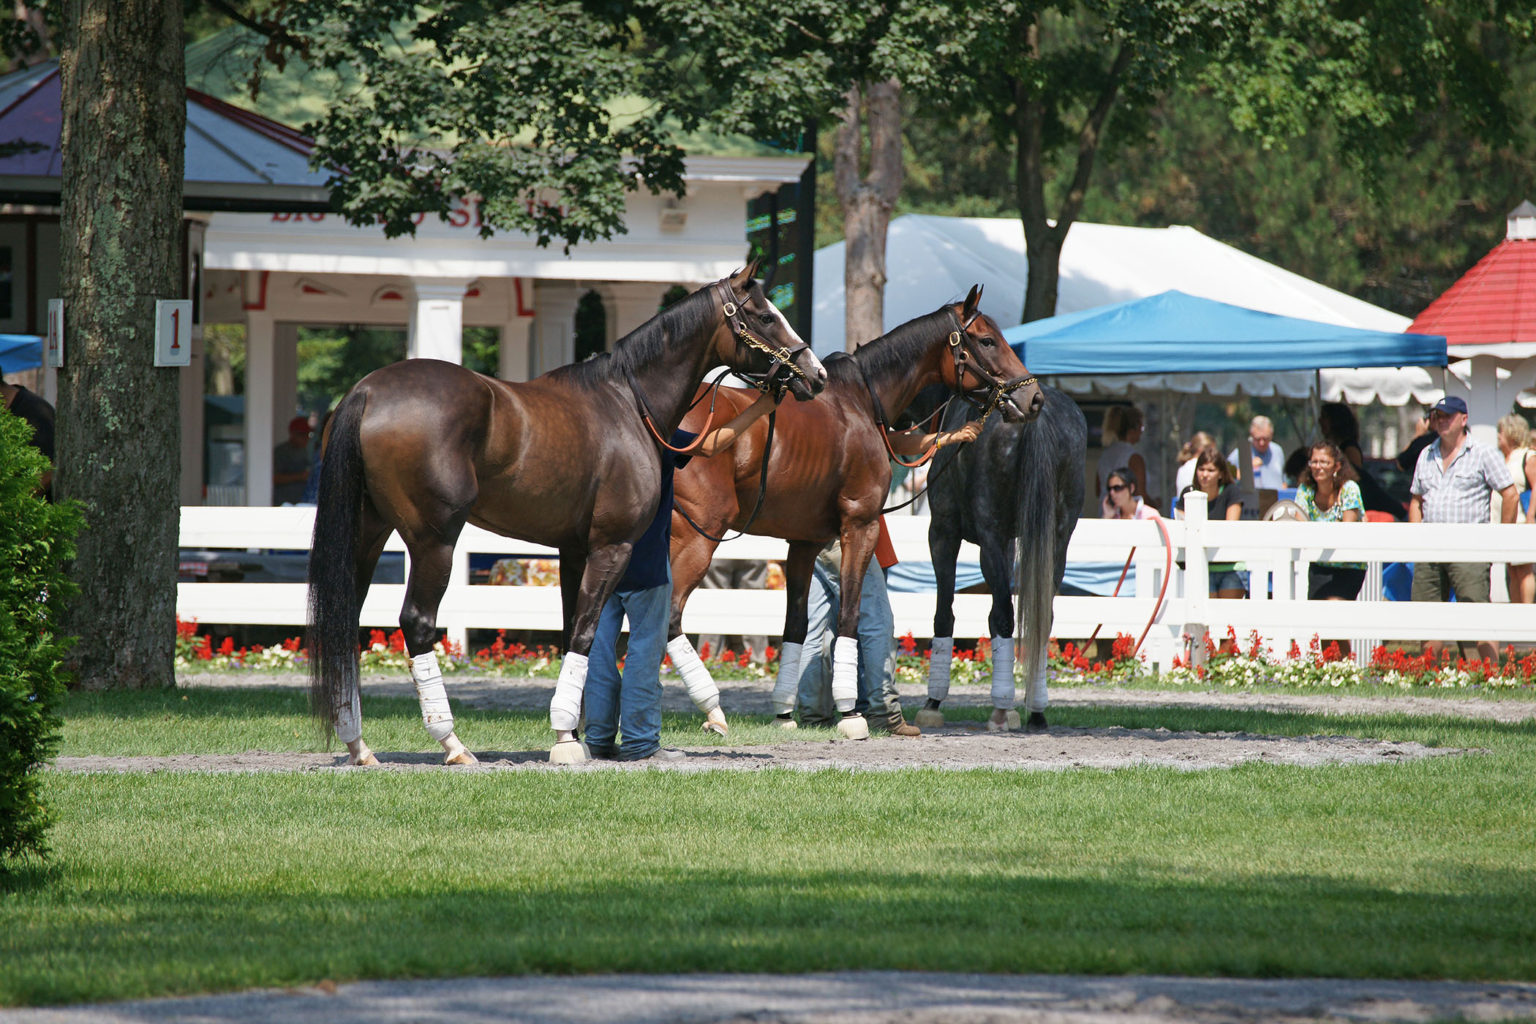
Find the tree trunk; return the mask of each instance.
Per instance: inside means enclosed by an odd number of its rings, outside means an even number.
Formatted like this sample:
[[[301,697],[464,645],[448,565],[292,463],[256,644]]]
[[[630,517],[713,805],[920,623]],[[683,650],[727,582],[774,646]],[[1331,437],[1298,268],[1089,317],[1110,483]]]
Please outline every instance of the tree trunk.
[[[845,349],[849,351],[883,334],[883,294],[886,281],[885,249],[888,225],[903,179],[900,94],[900,83],[893,79],[850,89],[835,140],[834,173],[837,194],[844,211],[845,257]],[[864,136],[869,141],[869,170],[861,175]]]
[[[1048,217],[1045,196],[1045,140],[1046,100],[1031,83],[1018,78],[1012,81],[1015,114],[1016,168],[1015,175],[1016,197],[1020,207],[1028,265],[1025,302],[1020,319],[1025,323],[1055,315],[1058,295],[1060,257],[1068,232],[1081,211],[1105,126],[1133,57],[1133,47],[1123,43],[1108,70],[1093,108],[1087,114],[1076,135],[1077,150],[1073,179],[1066,185],[1054,222]],[[1040,58],[1040,28],[1038,19],[1026,28],[1025,46],[1033,58]]]
[[[67,336],[59,386],[56,491],[85,505],[87,521],[71,573],[81,591],[66,620],[69,632],[79,637],[70,663],[84,689],[173,686],[180,446],[177,369],[154,367],[155,299],[181,297],[185,90],[181,0],[70,0],[66,8],[62,68],[62,276]]]

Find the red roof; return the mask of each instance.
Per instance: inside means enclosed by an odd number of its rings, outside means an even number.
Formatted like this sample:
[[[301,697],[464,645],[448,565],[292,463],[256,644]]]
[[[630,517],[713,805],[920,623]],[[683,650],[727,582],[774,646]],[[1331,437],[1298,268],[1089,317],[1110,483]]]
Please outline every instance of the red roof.
[[[1446,336],[1448,346],[1536,341],[1536,239],[1505,239],[1422,312],[1407,330],[1412,332]]]

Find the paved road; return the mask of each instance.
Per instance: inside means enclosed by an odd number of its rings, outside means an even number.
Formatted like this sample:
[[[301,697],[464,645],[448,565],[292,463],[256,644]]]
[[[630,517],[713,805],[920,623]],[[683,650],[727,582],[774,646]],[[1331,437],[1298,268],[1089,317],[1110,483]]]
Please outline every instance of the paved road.
[[[249,1024],[270,1021],[313,1024],[422,1024],[515,1021],[524,1024],[669,1024],[673,1022],[751,1024],[1166,1024],[1195,1021],[1201,1024],[1318,1021],[1400,1022],[1536,1020],[1536,984],[1317,980],[1281,980],[963,975],[902,972],[867,972],[801,976],[715,975],[545,977],[414,982],[371,982],[295,990],[0,1012],[0,1024]]]

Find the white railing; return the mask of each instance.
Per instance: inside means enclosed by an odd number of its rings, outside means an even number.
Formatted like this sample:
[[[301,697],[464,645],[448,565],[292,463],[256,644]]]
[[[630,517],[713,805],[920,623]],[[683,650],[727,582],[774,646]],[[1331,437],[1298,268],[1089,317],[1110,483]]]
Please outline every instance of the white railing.
[[[1152,521],[1080,520],[1069,549],[1070,561],[1123,564],[1134,547],[1133,563],[1118,597],[1056,597],[1053,635],[1065,638],[1084,638],[1099,627],[1101,637],[1147,632],[1144,650],[1155,665],[1166,665],[1183,647],[1181,636],[1235,628],[1241,637],[1254,629],[1281,651],[1293,638],[1304,646],[1312,636],[1401,640],[1486,640],[1500,643],[1536,640],[1536,606],[1440,604],[1380,601],[1314,602],[1305,600],[1307,568],[1312,561],[1408,562],[1427,561],[1536,562],[1536,526],[1207,522],[1197,506],[1186,521],[1165,521],[1175,565],[1162,603],[1157,600],[1167,558],[1162,534]],[[467,527],[457,549],[453,577],[439,611],[438,626],[461,638],[466,629],[560,630],[561,603],[556,587],[469,585],[469,553],[549,559],[556,551]],[[186,507],[182,511],[182,548],[301,550],[309,547],[313,508]],[[178,615],[205,623],[299,625],[305,620],[306,586],[301,583],[183,583],[178,585]],[[784,599],[782,591],[717,591],[694,595],[684,615],[688,632],[778,635],[782,630]],[[1248,601],[1208,598],[1207,565],[1211,562],[1245,562],[1252,573]],[[931,636],[933,594],[891,593],[897,632]],[[361,619],[364,626],[394,628],[405,596],[403,584],[374,584],[363,605]],[[887,521],[902,561],[927,561],[927,517],[894,516]],[[955,600],[956,636],[985,635],[990,596],[961,594]],[[744,536],[721,545],[722,557],[780,560],[786,552],[784,540]],[[977,549],[965,544],[960,560],[977,562]],[[385,550],[405,550],[394,535]]]

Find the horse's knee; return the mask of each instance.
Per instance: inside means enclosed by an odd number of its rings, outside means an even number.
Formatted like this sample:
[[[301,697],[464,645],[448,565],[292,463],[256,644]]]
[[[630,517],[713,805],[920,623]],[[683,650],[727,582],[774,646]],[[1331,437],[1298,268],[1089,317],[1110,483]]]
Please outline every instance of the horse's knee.
[[[989,617],[989,626],[992,637],[1010,637],[1014,634],[1015,620],[1011,598],[995,602]]]
[[[403,611],[400,622],[401,630],[409,654],[413,657],[433,650],[436,640],[435,614],[429,615],[415,607],[409,607]]]

